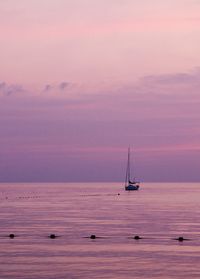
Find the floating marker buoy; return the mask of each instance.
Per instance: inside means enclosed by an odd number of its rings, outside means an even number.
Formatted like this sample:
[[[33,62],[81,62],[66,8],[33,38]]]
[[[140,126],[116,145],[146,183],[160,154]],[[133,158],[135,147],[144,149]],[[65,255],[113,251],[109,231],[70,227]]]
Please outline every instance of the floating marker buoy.
[[[137,240],[141,239],[141,237],[137,235],[133,237],[135,238],[133,239]]]
[[[180,242],[191,240],[186,238],[185,238],[181,236],[179,237],[174,239],[174,240],[178,240]]]
[[[181,242],[185,239],[183,237],[179,237],[178,240],[179,241]]]
[[[96,239],[96,235],[91,235],[90,238],[92,239]]]
[[[9,236],[10,238],[14,238],[16,236],[14,234],[10,234]]]
[[[52,239],[55,239],[56,238],[55,234],[50,234],[50,236],[48,236]]]

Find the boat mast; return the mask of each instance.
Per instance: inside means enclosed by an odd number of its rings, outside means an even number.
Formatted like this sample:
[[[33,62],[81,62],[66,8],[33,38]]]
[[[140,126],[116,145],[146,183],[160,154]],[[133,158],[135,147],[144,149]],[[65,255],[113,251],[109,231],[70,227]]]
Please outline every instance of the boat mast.
[[[125,185],[129,184],[130,178],[130,147],[128,148],[128,152],[127,167],[126,172]]]
[[[128,184],[130,180],[130,147],[129,145],[128,152]]]

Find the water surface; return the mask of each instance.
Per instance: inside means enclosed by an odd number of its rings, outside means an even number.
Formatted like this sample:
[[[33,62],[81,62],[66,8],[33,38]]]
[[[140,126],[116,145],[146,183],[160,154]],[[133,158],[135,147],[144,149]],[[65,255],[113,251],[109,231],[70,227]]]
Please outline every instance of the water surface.
[[[104,278],[108,279],[151,278],[200,278],[199,264],[200,260],[200,229],[199,218],[200,206],[199,202],[200,192],[200,184],[196,183],[175,184],[165,183],[145,183],[141,185],[141,190],[132,192],[125,192],[120,183],[46,183],[36,184],[20,183],[12,184],[0,184],[0,279],[47,279]],[[190,240],[180,242],[174,239],[181,236]],[[101,237],[93,240],[87,237],[92,234]],[[13,232],[16,236],[13,240],[7,236]],[[139,235],[143,238],[139,240],[132,239],[135,235]],[[59,237],[53,239],[49,238],[50,233]]]

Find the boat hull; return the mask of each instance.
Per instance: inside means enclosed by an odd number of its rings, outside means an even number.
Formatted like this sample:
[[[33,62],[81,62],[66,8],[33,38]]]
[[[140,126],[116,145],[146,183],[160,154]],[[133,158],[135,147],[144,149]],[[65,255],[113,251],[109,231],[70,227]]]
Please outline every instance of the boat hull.
[[[137,185],[133,185],[129,184],[130,185],[126,185],[125,188],[126,191],[131,191],[138,190],[139,189],[139,185],[135,184]]]

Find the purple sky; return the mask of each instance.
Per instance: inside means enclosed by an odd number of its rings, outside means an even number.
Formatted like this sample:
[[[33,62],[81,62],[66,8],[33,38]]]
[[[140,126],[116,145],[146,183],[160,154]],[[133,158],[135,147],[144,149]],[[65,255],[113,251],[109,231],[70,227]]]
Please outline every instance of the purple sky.
[[[18,1],[2,0],[0,4],[0,62],[0,181],[124,181],[128,145],[132,147],[132,158],[136,177],[142,181],[200,181],[200,52],[200,2],[195,0],[134,0],[66,0],[22,0]]]

